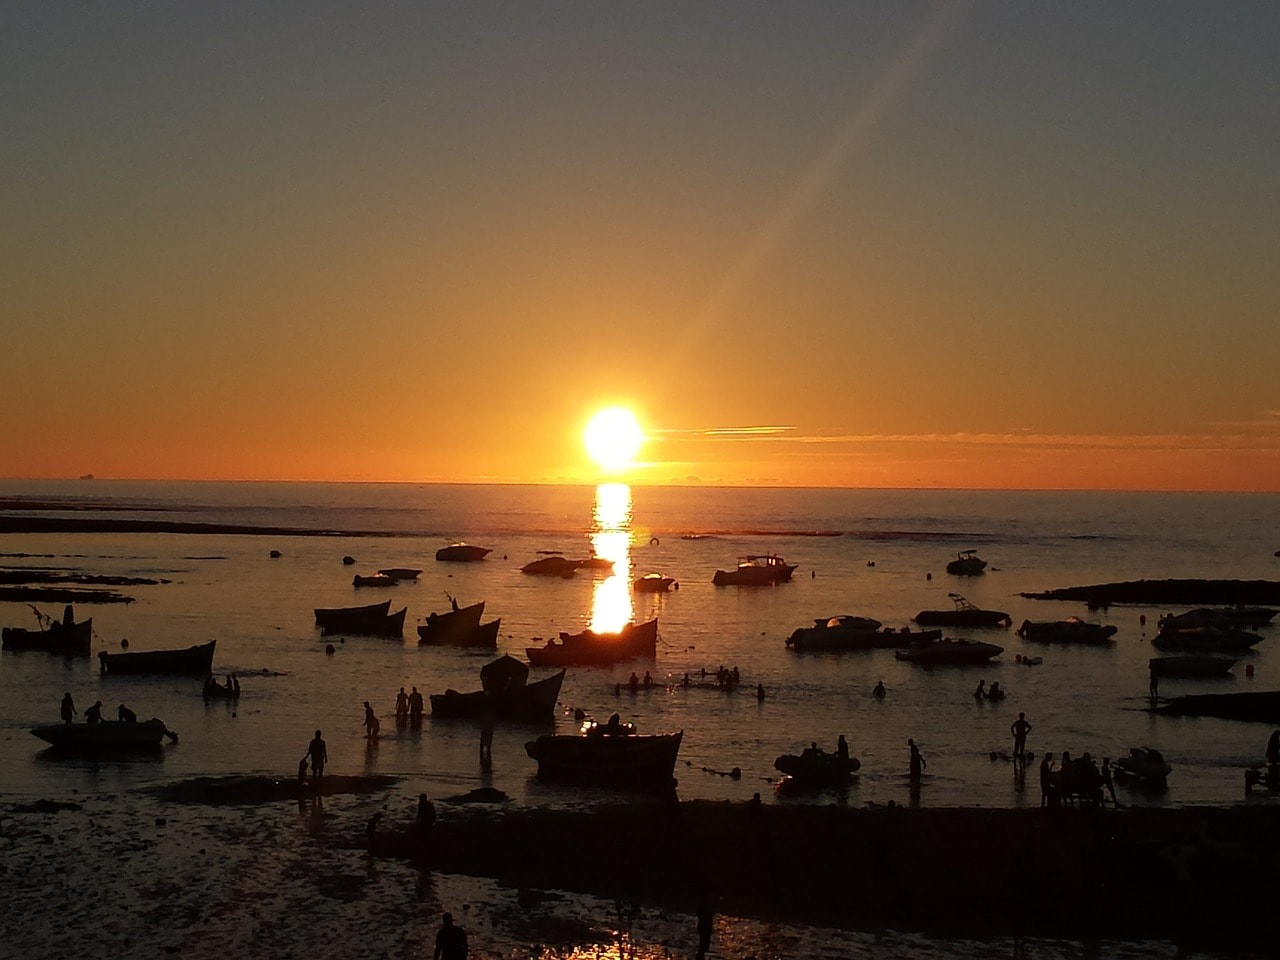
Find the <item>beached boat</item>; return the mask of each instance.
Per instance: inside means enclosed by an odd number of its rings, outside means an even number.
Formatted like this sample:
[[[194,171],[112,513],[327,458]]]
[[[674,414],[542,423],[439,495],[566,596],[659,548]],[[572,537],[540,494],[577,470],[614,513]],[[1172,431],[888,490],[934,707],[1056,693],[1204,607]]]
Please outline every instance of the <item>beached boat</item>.
[[[111,653],[104,651],[99,652],[100,668],[103,673],[124,674],[186,674],[206,676],[212,672],[212,662],[217,640],[211,640],[204,644],[182,649]]]
[[[650,573],[633,581],[633,591],[639,593],[664,593],[669,591],[676,582],[674,578],[664,576],[658,573]]]
[[[846,785],[852,774],[859,770],[861,765],[857,758],[840,756],[816,747],[804,748],[800,755],[781,755],[774,760],[774,767],[800,785],[816,788]]]
[[[968,576],[982,574],[987,566],[987,562],[977,556],[975,550],[966,550],[959,552],[956,559],[949,562],[946,566],[946,572],[953,575]]]
[[[1155,707],[1155,712],[1162,715],[1177,716],[1205,716],[1226,719],[1280,725],[1280,691],[1257,691],[1214,694],[1185,695],[1168,699]]]
[[[341,635],[403,637],[403,627],[407,612],[407,607],[393,613],[377,613],[359,617],[350,617],[330,625],[322,626],[322,636]]]
[[[485,608],[485,601],[462,607],[457,606],[456,601],[451,601],[451,609],[444,613],[431,612],[428,616],[426,622],[417,628],[420,645],[472,646]]]
[[[550,577],[571,578],[575,575],[579,565],[577,561],[570,560],[562,556],[546,556],[530,562],[521,567],[521,572],[529,575]]]
[[[604,666],[639,658],[653,659],[656,655],[657,618],[638,624],[629,624],[616,633],[585,630],[576,634],[561,632],[559,642],[550,640],[542,647],[533,646],[525,648],[530,664],[537,666]]]
[[[1132,747],[1127,756],[1120,757],[1113,763],[1117,773],[1132,777],[1153,784],[1163,784],[1172,770],[1171,766],[1157,749],[1149,747]]]
[[[1035,622],[1025,619],[1016,633],[1026,641],[1049,643],[1070,643],[1100,645],[1112,643],[1112,638],[1118,629],[1113,625],[1091,622],[1075,617],[1070,617],[1064,620]]]
[[[560,691],[566,672],[563,668],[555,674],[542,680],[528,683],[529,667],[507,654],[480,669],[482,690],[464,693],[449,689],[443,694],[434,694],[429,697],[433,717],[473,719],[492,718],[502,720],[533,722],[553,720]]]
[[[1188,654],[1153,658],[1149,659],[1149,669],[1158,677],[1181,677],[1185,678],[1226,676],[1237,661],[1233,658],[1222,657],[1207,654],[1203,655]]]
[[[798,628],[785,640],[786,645],[797,652],[820,652],[892,649],[940,640],[942,635],[941,629],[913,631],[908,627],[898,629],[881,627],[880,621],[870,618],[855,616],[840,616],[816,621],[813,626]]]
[[[683,732],[664,735],[638,735],[632,725],[611,722],[605,725],[587,723],[579,735],[547,735],[525,743],[526,753],[538,763],[537,776],[542,779],[638,788],[671,788],[675,783],[673,773]]]
[[[1179,614],[1167,614],[1159,619],[1158,625],[1161,629],[1209,626],[1228,629],[1251,629],[1265,626],[1271,623],[1277,611],[1270,608],[1254,606],[1237,605],[1229,607],[1215,608],[1198,608]]]
[[[750,555],[740,558],[734,570],[730,571],[717,570],[713,576],[713,584],[720,586],[730,585],[741,586],[767,586],[790,581],[797,564],[787,564],[780,556],[770,554],[766,555]]]
[[[442,548],[436,551],[435,557],[436,561],[455,562],[475,562],[483,560],[491,552],[491,548],[483,548],[462,542],[458,542]]]
[[[930,626],[983,627],[1010,626],[1012,621],[1006,612],[978,608],[961,595],[956,593],[948,593],[955,607],[951,610],[922,610],[914,618],[916,623]]]
[[[1229,653],[1244,653],[1264,638],[1256,632],[1237,629],[1207,626],[1162,629],[1152,641],[1152,646],[1164,650]]]
[[[382,573],[378,573],[371,575],[355,575],[353,578],[353,586],[358,588],[365,587],[388,587],[393,586],[399,582],[397,579]]]
[[[315,608],[314,612],[316,625],[322,628],[331,627],[341,627],[345,622],[358,621],[372,617],[383,617],[389,614],[390,599],[378,603],[362,606],[339,608]]]
[[[19,651],[42,651],[68,656],[89,656],[92,639],[92,618],[76,623],[74,619],[72,606],[67,604],[62,621],[52,620],[37,611],[42,623],[41,629],[32,630],[19,627],[4,627],[0,634],[0,645],[3,649]]]
[[[925,643],[896,651],[895,659],[925,665],[958,665],[985,664],[1003,652],[1003,647],[988,642],[969,639],[958,639],[947,638],[929,643]]]
[[[389,577],[397,581],[404,580],[408,581],[415,580],[420,576],[423,570],[412,568],[405,568],[396,567],[379,569],[378,574]]]
[[[166,734],[176,743],[177,735],[168,730],[163,721],[154,718],[143,722],[106,721],[95,723],[49,724],[30,729],[33,735],[60,749],[70,751],[147,750],[158,748]]]

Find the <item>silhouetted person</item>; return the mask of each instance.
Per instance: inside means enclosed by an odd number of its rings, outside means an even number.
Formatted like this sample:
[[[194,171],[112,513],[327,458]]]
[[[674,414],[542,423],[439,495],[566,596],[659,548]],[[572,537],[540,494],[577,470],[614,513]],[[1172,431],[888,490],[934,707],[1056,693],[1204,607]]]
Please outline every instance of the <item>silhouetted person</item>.
[[[698,960],[703,960],[709,950],[713,927],[713,910],[711,894],[705,882],[700,888],[697,908]]]
[[[1109,793],[1113,806],[1118,806],[1114,785],[1111,762],[1109,758],[1104,757],[1101,765],[1100,774],[1102,785]]]
[[[849,757],[848,745],[845,737],[842,733],[838,738],[837,747],[837,757],[843,761],[847,761]]]
[[[980,680],[975,690],[973,695],[975,699],[980,700],[984,699],[986,697],[985,680]]]
[[[1280,764],[1280,729],[1276,729],[1271,735],[1267,743],[1265,754],[1266,758],[1266,762],[1268,766],[1275,766]]]
[[[84,711],[84,715],[88,724],[99,724],[103,722],[102,713],[102,703],[100,700]]]
[[[1025,749],[1027,735],[1033,727],[1026,719],[1024,712],[1020,712],[1017,720],[1013,722],[1010,729],[1014,739],[1013,753],[1015,762],[1025,765]]]
[[[646,688],[652,687],[653,681],[650,671],[647,670],[643,678],[643,686]]]
[[[875,697],[881,699],[885,698],[886,694],[886,688],[882,681],[878,681],[874,687],[872,692]]]
[[[395,699],[395,714],[397,718],[402,718],[408,715],[409,709],[409,699],[403,687],[401,687]]]
[[[758,683],[756,692],[757,700],[762,702],[766,697],[766,692],[762,683]],[[686,678],[687,680],[687,673]]]
[[[304,785],[306,781],[308,761],[308,756],[304,755],[299,762],[297,773],[297,784],[300,786]]]
[[[423,697],[414,685],[408,698],[409,710],[410,718],[415,720],[420,719],[423,713]]]
[[[135,723],[137,719],[136,713],[128,708],[123,703],[118,706],[117,716],[120,722]]]
[[[494,733],[494,726],[493,719],[487,715],[483,718],[480,739],[480,760],[482,764],[490,763],[492,759],[492,745]]]
[[[1004,691],[1000,688],[999,681],[994,681],[989,689],[987,696],[988,700],[997,701],[1004,698]]]
[[[1056,801],[1053,778],[1053,753],[1046,753],[1043,757],[1039,769],[1039,773],[1041,793],[1041,807],[1053,805]]]
[[[74,717],[76,713],[76,708],[70,692],[66,692],[61,703],[61,717],[63,722],[68,724],[73,722]]]
[[[419,797],[415,822],[415,828],[425,836],[429,835],[433,827],[436,817],[436,812],[433,804],[428,798],[427,793],[421,793]]]
[[[466,960],[468,953],[468,946],[466,934],[462,929],[454,924],[452,914],[447,912],[442,917],[443,922],[438,931],[432,960]]]
[[[371,740],[377,738],[380,727],[380,724],[371,706],[369,701],[364,701],[365,714],[363,725],[366,729],[366,739]]]
[[[371,816],[367,822],[365,831],[367,843],[371,846],[375,837],[378,825],[382,819],[383,815],[381,812],[376,812]]]
[[[925,761],[913,739],[908,738],[908,745],[910,749],[909,766],[909,776],[912,781],[918,782],[922,775],[923,769],[928,765]]]
[[[1152,700],[1158,699],[1158,676],[1154,667],[1149,667],[1149,695]]]
[[[313,781],[318,781],[327,762],[327,747],[321,735],[321,730],[317,729],[314,737],[309,743],[307,754],[311,762],[311,773]]]

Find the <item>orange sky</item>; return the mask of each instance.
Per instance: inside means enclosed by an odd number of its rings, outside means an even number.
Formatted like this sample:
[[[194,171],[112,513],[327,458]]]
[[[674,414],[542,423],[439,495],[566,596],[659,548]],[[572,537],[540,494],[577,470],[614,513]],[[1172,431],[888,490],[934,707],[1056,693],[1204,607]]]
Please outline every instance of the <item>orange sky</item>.
[[[0,42],[6,195],[0,220],[0,476],[340,480],[597,480],[579,441],[588,416],[607,403],[630,405],[651,435],[631,481],[941,487],[1280,490],[1279,311],[1279,13],[1268,7],[1074,5],[1064,8],[914,3],[785,10],[776,5],[475,7],[311,14],[288,1],[266,9],[25,7],[7,15]]]

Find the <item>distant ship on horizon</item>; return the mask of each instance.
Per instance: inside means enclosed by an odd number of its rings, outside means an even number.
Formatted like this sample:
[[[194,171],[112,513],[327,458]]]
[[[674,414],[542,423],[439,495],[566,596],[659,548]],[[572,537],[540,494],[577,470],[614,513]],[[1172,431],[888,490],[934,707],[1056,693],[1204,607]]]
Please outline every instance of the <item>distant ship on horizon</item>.
[[[94,474],[92,473],[85,473],[78,478],[81,480],[91,480],[95,479]]]

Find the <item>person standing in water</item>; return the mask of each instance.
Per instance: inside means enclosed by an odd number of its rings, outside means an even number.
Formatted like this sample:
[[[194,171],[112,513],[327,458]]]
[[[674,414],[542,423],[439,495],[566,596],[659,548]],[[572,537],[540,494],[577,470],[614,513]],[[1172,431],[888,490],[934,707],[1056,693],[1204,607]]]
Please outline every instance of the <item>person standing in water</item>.
[[[914,740],[909,738],[908,745],[910,749],[909,768],[909,776],[912,781],[919,781],[922,775],[923,770],[927,765]]]
[[[366,729],[366,739],[371,740],[376,739],[380,728],[380,724],[373,710],[369,701],[364,701],[365,716],[363,724]]]
[[[63,722],[67,724],[72,723],[76,712],[76,708],[71,695],[69,691],[64,694],[61,704],[61,717]]]
[[[311,762],[311,773],[313,782],[318,781],[327,762],[327,749],[326,744],[321,735],[321,730],[317,729],[313,738],[310,742],[307,753]]]
[[[1024,766],[1026,758],[1025,749],[1027,735],[1033,727],[1026,719],[1024,712],[1019,712],[1018,719],[1013,722],[1010,729],[1014,739],[1013,755],[1015,763]]]
[[[452,913],[445,912],[442,917],[443,922],[437,933],[433,960],[466,960],[468,953],[468,944],[465,931],[453,923]]]

